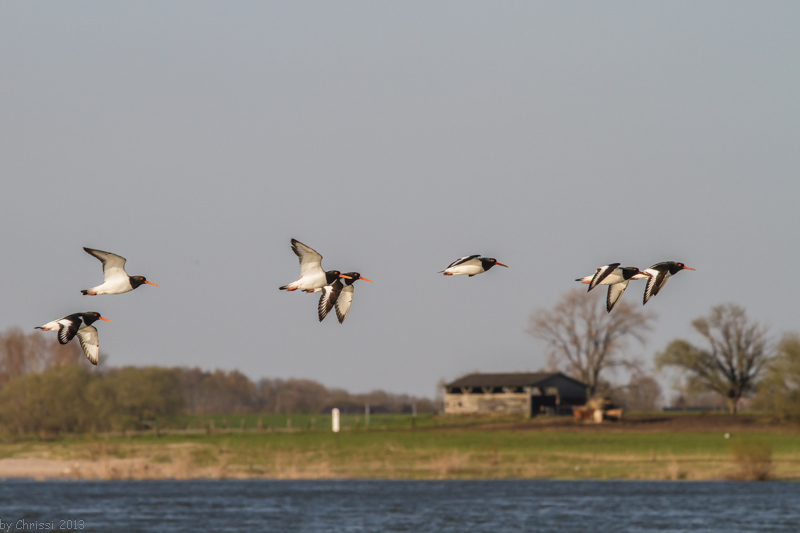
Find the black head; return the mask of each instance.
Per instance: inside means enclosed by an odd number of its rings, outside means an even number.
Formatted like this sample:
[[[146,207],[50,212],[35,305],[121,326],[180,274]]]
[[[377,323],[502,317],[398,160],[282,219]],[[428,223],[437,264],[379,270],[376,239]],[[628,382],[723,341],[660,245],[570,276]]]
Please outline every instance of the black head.
[[[342,276],[341,272],[337,270],[331,270],[325,272],[327,284],[329,285],[331,284]]]
[[[494,258],[484,258],[480,258],[484,271],[487,271],[496,265],[502,266],[508,268],[508,266],[504,264],[500,263]]]
[[[141,276],[129,276],[130,284],[134,289],[144,284],[152,285],[158,287],[158,285],[149,281],[147,281],[145,277]]]
[[[623,279],[628,280],[632,278],[634,276],[640,273],[640,270],[636,267],[619,267],[622,272]]]
[[[671,262],[669,269],[670,274],[673,275],[681,270],[685,269],[688,270],[696,270],[693,268],[687,267],[686,265],[680,262]]]
[[[105,321],[110,322],[112,321],[103,317],[97,312],[85,312],[80,314],[85,325],[90,325],[97,320],[101,320]]]
[[[360,280],[371,282],[372,280],[362,277],[360,273],[354,272],[349,272],[344,274],[344,276],[347,276],[351,279],[343,278],[345,285],[352,285],[355,281]]]

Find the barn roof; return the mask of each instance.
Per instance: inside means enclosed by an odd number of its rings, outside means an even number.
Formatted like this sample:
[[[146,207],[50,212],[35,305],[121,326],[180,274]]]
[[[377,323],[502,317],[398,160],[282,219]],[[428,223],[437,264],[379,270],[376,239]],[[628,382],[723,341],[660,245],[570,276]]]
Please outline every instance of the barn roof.
[[[541,384],[549,379],[557,376],[579,384],[585,386],[584,384],[559,372],[539,372],[535,373],[475,373],[464,376],[446,385],[448,387],[513,387],[536,386]]]

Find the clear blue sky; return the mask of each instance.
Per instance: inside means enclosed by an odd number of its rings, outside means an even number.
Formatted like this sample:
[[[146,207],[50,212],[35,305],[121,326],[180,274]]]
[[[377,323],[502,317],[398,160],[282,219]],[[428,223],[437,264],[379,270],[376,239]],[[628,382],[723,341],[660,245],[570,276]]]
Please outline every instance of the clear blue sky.
[[[356,392],[380,389],[432,396],[436,382],[472,371],[537,370],[546,364],[543,345],[524,333],[531,311],[551,306],[583,276],[612,261],[644,268],[657,261],[680,260],[698,271],[681,273],[645,308],[659,314],[656,328],[640,354],[647,362],[674,337],[694,339],[689,323],[718,303],[735,302],[777,332],[799,329],[797,271],[800,213],[800,4],[793,2],[403,2],[5,2],[0,5],[0,91],[2,267],[0,330],[17,324],[26,330],[75,311],[96,310],[115,321],[98,325],[101,350],[113,365],[182,365],[241,370],[251,377],[304,377]],[[298,263],[288,244],[292,236],[321,252],[324,267],[358,271],[375,282],[356,284],[353,305],[345,323],[316,321],[316,296],[277,291],[299,275]],[[85,297],[78,292],[101,282],[100,263],[82,250],[83,245],[127,256],[129,271],[158,283],[121,296]],[[511,266],[473,278],[446,278],[437,273],[459,256],[482,253]],[[640,303],[643,282],[637,283],[622,298]]]

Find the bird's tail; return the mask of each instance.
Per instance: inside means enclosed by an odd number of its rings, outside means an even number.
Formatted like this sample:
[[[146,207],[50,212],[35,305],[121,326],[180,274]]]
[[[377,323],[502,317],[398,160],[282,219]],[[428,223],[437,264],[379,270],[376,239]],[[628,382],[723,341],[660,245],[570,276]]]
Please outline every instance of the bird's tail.
[[[89,291],[87,290],[81,290],[81,294],[84,295],[88,295],[89,293]]]

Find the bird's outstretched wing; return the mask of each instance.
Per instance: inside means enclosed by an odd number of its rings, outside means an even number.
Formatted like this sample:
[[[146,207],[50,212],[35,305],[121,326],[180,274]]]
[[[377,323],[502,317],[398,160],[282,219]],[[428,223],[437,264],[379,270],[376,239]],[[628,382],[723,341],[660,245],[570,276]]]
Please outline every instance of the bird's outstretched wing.
[[[341,281],[337,279],[332,285],[328,285],[321,288],[321,294],[318,306],[318,317],[320,322],[324,319],[337,302],[343,287]]]
[[[651,275],[647,283],[643,297],[643,305],[647,303],[651,297],[657,295],[667,282],[669,276],[668,273],[669,272],[668,268],[661,263],[649,267],[645,272],[650,273]]]
[[[480,255],[472,255],[466,256],[460,258],[453,262],[447,267],[442,271],[438,272],[441,273],[450,268],[455,266],[462,265],[468,262],[480,257]]]
[[[87,326],[78,331],[77,336],[87,358],[93,365],[97,365],[99,356],[99,351],[98,332],[94,326]]]
[[[322,256],[313,249],[295,239],[291,239],[292,249],[299,259],[301,274],[301,278],[310,275],[318,274],[323,272],[321,265]]]
[[[336,302],[336,313],[340,324],[343,322],[349,311],[352,302],[354,291],[353,285],[347,285],[341,292]]]
[[[103,267],[104,279],[107,281],[121,276],[124,277],[128,277],[124,269],[126,261],[124,257],[108,252],[84,247],[83,249],[91,255],[101,261]]]
[[[587,292],[592,290],[596,286],[600,283],[617,268],[619,267],[620,263],[611,263],[613,264],[606,265],[597,269],[595,274],[590,283]]]
[[[67,316],[57,321],[60,326],[58,332],[58,339],[60,344],[66,344],[76,335],[82,323],[82,319],[79,317]]]
[[[616,303],[620,298],[625,291],[628,285],[628,280],[623,282],[617,283],[609,286],[607,296],[607,312],[611,312]]]

